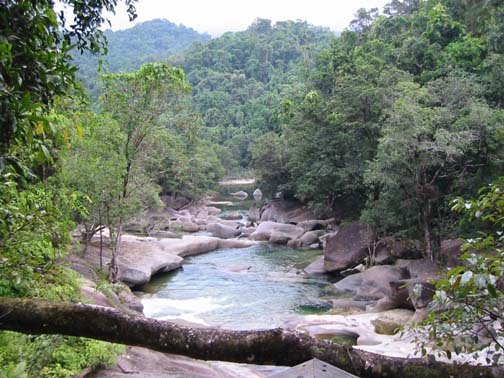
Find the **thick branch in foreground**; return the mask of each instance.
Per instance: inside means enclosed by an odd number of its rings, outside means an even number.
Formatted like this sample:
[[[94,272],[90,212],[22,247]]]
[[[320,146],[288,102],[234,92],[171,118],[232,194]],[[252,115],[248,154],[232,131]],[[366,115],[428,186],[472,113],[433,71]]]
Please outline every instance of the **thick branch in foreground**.
[[[0,329],[32,334],[58,334],[85,337],[123,344],[145,347],[163,352],[168,352],[205,360],[219,360],[246,363],[285,365],[295,365],[315,357],[353,373],[362,377],[496,377],[503,376],[503,370],[498,368],[449,364],[417,358],[409,359],[388,357],[315,339],[307,335],[278,329],[250,331],[235,331],[203,328],[197,329],[176,325],[172,323],[124,313],[118,310],[101,306],[22,299],[1,298],[0,303]]]

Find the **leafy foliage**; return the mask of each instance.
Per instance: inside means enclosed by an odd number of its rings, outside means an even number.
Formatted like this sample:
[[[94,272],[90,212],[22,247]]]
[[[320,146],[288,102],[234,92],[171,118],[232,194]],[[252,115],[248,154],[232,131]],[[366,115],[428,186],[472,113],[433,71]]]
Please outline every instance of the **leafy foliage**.
[[[100,52],[105,48],[99,27],[106,21],[102,14],[103,10],[112,11],[117,4],[116,0],[87,1],[83,0],[64,0],[60,2],[67,5],[75,14],[71,26],[65,25],[64,14],[56,14],[53,1],[14,1],[6,0],[1,2],[0,13],[0,260],[0,295],[7,296],[44,298],[51,300],[78,300],[80,295],[77,275],[61,264],[61,257],[67,252],[71,230],[75,225],[72,219],[75,214],[84,214],[82,197],[62,184],[56,174],[58,158],[68,143],[69,131],[62,115],[57,112],[62,97],[76,94],[75,67],[70,64],[70,50]],[[10,377],[34,376],[59,377],[76,375],[85,366],[94,366],[112,359],[118,349],[100,342],[51,336],[34,337],[0,332],[0,375]],[[132,0],[125,0],[130,17],[136,16]]]
[[[504,335],[504,235],[504,178],[501,177],[497,182],[481,189],[478,199],[469,201],[459,198],[453,201],[453,209],[466,215],[475,225],[479,225],[482,230],[477,237],[466,240],[465,253],[462,257],[464,265],[449,269],[446,278],[436,282],[436,293],[431,308],[429,317],[421,330],[435,343],[436,349],[443,351],[451,358],[452,353],[471,352],[475,358],[482,358],[488,363],[501,364],[504,357],[502,340]],[[426,354],[426,341],[418,342]]]
[[[56,15],[52,1],[14,1],[8,0],[2,2],[0,17],[1,21],[0,56],[0,122],[2,129],[0,136],[0,171],[7,163],[17,166],[15,157],[11,156],[9,149],[14,144],[33,145],[35,140],[39,140],[38,146],[45,155],[47,148],[43,140],[53,137],[55,133],[52,123],[45,117],[53,101],[57,96],[66,94],[76,88],[75,69],[70,63],[71,58],[69,52],[73,48],[83,51],[87,50],[95,53],[103,50],[103,38],[99,28],[105,20],[101,14],[102,10],[113,10],[118,0],[87,1],[83,0],[67,0],[61,1],[73,10],[74,20],[70,27],[65,27],[64,14]],[[130,19],[136,16],[132,0],[126,0]]]
[[[351,209],[351,216],[360,217],[380,232],[424,238],[428,257],[434,257],[438,236],[456,231],[454,216],[449,210],[449,202],[455,195],[474,195],[478,187],[502,174],[502,114],[499,85],[502,81],[500,75],[502,53],[495,53],[492,40],[502,24],[500,2],[486,2],[487,10],[481,11],[450,1],[392,1],[386,8],[385,14],[380,15],[375,11],[359,11],[349,30],[345,31],[317,56],[305,87],[300,87],[280,104],[279,126],[272,130],[280,136],[278,151],[288,151],[285,160],[286,174],[275,176],[275,164],[269,169],[258,160],[256,168],[262,177],[276,177],[272,184],[278,188],[287,188],[298,198],[316,208],[331,208],[344,213],[345,208]],[[267,154],[271,146],[255,144],[254,155]]]
[[[116,356],[124,350],[123,346],[103,342],[84,338],[66,337],[55,335],[34,336],[22,335],[10,332],[1,332],[0,338],[0,376],[7,378],[17,378],[34,376],[48,378],[62,378],[71,377],[81,373],[83,369],[88,368],[95,369],[102,366],[109,366],[113,364]],[[19,364],[19,360],[24,361]]]

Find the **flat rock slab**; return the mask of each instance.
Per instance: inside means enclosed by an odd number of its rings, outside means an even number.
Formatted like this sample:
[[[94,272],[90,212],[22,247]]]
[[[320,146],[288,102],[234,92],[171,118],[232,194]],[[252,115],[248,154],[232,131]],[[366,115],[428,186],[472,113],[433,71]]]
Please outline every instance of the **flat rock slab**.
[[[136,347],[127,347],[126,353],[119,357],[117,364],[113,368],[99,370],[92,376],[96,378],[158,378],[173,377],[182,378],[187,377],[198,378],[262,378],[286,369],[286,367],[264,366],[231,363],[216,361],[203,361],[177,355],[161,353],[144,348]]]
[[[120,259],[120,280],[131,286],[136,286],[144,284],[150,281],[151,276],[159,272],[167,272],[179,268],[182,264],[185,256],[192,256],[216,250],[222,248],[243,248],[258,244],[258,242],[247,240],[238,240],[234,239],[226,240],[212,237],[200,236],[185,236],[180,239],[158,239],[150,237],[140,237],[129,235],[124,235],[122,239]]]
[[[352,377],[356,378],[356,376],[336,367],[318,359],[314,358],[314,359],[308,361],[279,373],[270,376],[270,378],[342,378]]]

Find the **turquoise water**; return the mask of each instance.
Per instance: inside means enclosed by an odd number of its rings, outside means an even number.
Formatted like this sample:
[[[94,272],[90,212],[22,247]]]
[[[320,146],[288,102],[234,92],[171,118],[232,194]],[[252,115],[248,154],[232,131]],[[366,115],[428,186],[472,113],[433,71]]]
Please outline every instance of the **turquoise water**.
[[[310,312],[323,308],[328,303],[323,300],[325,289],[329,283],[325,277],[306,277],[301,270],[323,252],[319,250],[297,250],[281,246],[265,245],[259,245],[242,249],[225,249],[186,259],[183,269],[153,277],[152,281],[140,289],[148,294],[142,298],[145,316],[182,323],[194,323],[230,329],[242,329],[275,328],[283,325],[288,318],[296,314]],[[240,211],[244,218],[240,221],[246,224],[248,208],[252,205],[260,206],[263,201],[255,202],[252,195],[256,185],[244,185],[221,186],[213,199],[217,201],[232,201],[232,205],[218,205],[224,213]],[[228,193],[245,190],[249,195],[245,201],[240,201]]]
[[[245,329],[272,328],[282,326],[288,318],[295,314],[324,306],[323,297],[324,289],[329,283],[325,277],[306,277],[301,270],[322,252],[321,251],[307,250],[296,250],[284,247],[265,245],[259,245],[242,249],[225,249],[187,259],[183,269],[154,277],[142,290],[151,294],[144,297],[142,301],[145,307],[144,312],[149,317],[183,323],[194,323],[231,329]]]

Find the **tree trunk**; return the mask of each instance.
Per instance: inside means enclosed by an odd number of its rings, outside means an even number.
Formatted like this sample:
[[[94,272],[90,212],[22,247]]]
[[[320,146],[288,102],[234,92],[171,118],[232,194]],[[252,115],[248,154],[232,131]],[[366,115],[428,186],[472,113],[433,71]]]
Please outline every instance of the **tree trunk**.
[[[118,257],[120,253],[122,233],[122,220],[120,219],[118,223],[116,238],[112,250],[112,254],[109,267],[109,280],[111,283],[115,283],[119,281],[119,269],[117,257]]]
[[[247,331],[235,331],[206,328],[196,329],[125,313],[115,309],[99,306],[25,299],[0,298],[0,329],[8,330],[32,334],[59,334],[92,338],[112,342],[145,347],[163,352],[173,353],[206,360],[218,360],[257,364],[296,365],[315,357],[362,377],[498,377],[504,372],[502,368],[448,364],[420,358],[397,358],[380,355],[312,338],[308,335],[279,329]]]
[[[99,206],[98,209],[100,228],[99,232],[100,234],[100,248],[99,253],[100,269],[104,268],[103,267],[103,223],[101,213],[101,209]]]
[[[426,256],[430,261],[434,261],[434,258],[432,244],[432,237],[430,229],[431,213],[431,203],[430,199],[426,199],[424,203],[423,210],[423,221],[424,237]]]

